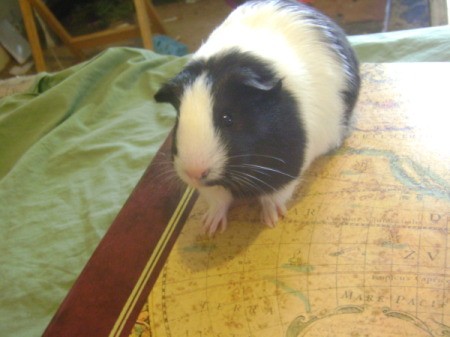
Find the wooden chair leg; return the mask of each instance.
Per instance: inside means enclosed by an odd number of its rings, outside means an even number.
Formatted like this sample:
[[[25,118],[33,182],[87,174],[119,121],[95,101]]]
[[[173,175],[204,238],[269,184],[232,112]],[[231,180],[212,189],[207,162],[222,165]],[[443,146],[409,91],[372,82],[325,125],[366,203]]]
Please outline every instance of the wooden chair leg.
[[[159,17],[153,5],[151,4],[149,0],[145,0],[142,2],[144,2],[147,12],[155,31],[161,34],[167,34],[165,29],[160,18]]]
[[[151,28],[151,24],[150,19],[147,13],[145,4],[146,0],[134,0],[134,4],[137,17],[137,20],[144,48],[149,49],[153,49],[152,35]]]
[[[63,42],[72,52],[72,53],[80,58],[86,58],[80,47],[92,46],[93,41],[113,41],[123,37],[128,37],[128,35],[133,34],[137,27],[132,27],[132,29],[123,29],[119,31],[108,31],[76,37],[72,37],[48,8],[42,0],[19,0],[22,13],[29,41],[32,49],[33,57],[35,61],[37,71],[45,71],[46,67],[34,17],[33,8],[37,11],[44,21],[59,37]],[[134,4],[140,33],[143,42],[143,46],[148,49],[153,49],[152,36],[152,28],[157,32],[165,35],[166,32],[152,4],[147,0],[134,0]]]
[[[71,43],[72,37],[61,24],[58,20],[48,8],[42,0],[25,0],[30,2],[33,7],[37,10],[44,20],[50,27],[60,38],[67,47],[71,50],[73,54],[82,59],[86,57],[80,49],[76,47]]]
[[[33,11],[31,6],[28,0],[19,0],[19,2],[28,38],[30,44],[35,65],[37,71],[40,72],[46,71],[46,66],[36,26]]]

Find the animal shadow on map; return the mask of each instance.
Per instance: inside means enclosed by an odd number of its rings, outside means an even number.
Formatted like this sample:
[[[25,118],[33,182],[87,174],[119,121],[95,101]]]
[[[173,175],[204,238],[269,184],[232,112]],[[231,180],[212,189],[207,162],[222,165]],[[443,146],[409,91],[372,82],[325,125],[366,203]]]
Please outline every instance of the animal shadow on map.
[[[263,247],[278,247],[279,241],[284,231],[297,232],[294,227],[305,226],[297,221],[298,217],[295,208],[302,207],[301,199],[309,193],[311,184],[319,175],[326,174],[331,155],[325,155],[315,161],[308,171],[304,175],[288,207],[288,213],[273,229],[266,226],[261,222],[260,213],[260,206],[257,200],[246,200],[238,201],[230,211],[228,228],[222,233],[217,233],[211,238],[201,232],[202,218],[207,207],[200,198],[185,225],[179,238],[176,251],[182,268],[187,268],[186,272],[199,272],[207,270],[213,270],[218,273],[227,272],[237,272],[247,270],[263,269],[273,262],[273,254],[277,253],[271,249],[267,249]]]

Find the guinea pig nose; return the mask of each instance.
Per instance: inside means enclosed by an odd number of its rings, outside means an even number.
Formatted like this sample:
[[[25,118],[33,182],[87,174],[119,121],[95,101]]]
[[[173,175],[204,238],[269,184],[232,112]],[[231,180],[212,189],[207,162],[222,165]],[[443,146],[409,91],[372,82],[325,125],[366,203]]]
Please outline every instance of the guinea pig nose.
[[[201,181],[206,179],[210,173],[210,169],[205,169],[201,168],[199,169],[187,169],[186,172],[187,176],[191,179],[197,181]]]

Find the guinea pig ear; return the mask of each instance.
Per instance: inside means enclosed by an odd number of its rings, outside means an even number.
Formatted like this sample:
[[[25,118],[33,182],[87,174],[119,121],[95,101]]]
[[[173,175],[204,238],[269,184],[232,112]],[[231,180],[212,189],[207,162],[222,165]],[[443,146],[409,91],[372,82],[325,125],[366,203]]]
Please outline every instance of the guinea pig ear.
[[[167,83],[162,86],[154,96],[154,99],[159,103],[169,103],[176,107],[178,106],[180,102],[180,98],[181,90],[180,86],[175,79],[173,79]]]
[[[282,80],[272,74],[267,73],[265,74],[259,74],[254,71],[250,69],[244,69],[241,73],[240,80],[243,84],[249,87],[264,91],[270,91],[276,88],[281,87]]]
[[[180,104],[181,97],[186,86],[187,86],[193,82],[195,78],[199,76],[203,70],[204,64],[203,60],[199,59],[191,62],[179,73],[162,87],[155,95],[154,97],[157,102],[164,103],[171,103],[177,110]]]

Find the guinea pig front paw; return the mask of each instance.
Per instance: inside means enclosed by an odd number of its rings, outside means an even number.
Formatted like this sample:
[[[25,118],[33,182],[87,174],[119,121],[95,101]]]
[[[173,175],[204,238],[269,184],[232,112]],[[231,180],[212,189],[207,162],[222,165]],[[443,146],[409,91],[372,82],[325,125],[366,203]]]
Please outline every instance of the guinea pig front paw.
[[[262,207],[261,218],[263,223],[272,228],[276,225],[280,217],[284,217],[287,212],[286,204],[291,198],[296,187],[298,183],[297,179],[292,181],[286,185],[286,186],[274,193],[269,195],[264,195],[259,198],[260,203]]]
[[[203,218],[203,229],[204,233],[209,235],[211,238],[220,226],[221,233],[225,230],[227,226],[227,213],[230,206],[233,200],[232,193],[220,186],[213,186],[199,189],[200,194],[208,204],[208,209]]]
[[[218,206],[216,207],[210,207],[204,216],[203,221],[203,229],[204,233],[211,237],[212,237],[220,226],[220,232],[224,232],[227,226],[227,218],[228,206]]]
[[[261,216],[262,222],[271,228],[275,227],[280,217],[284,217],[286,215],[287,211],[285,203],[272,198],[270,197],[261,197],[260,202],[262,207]]]

